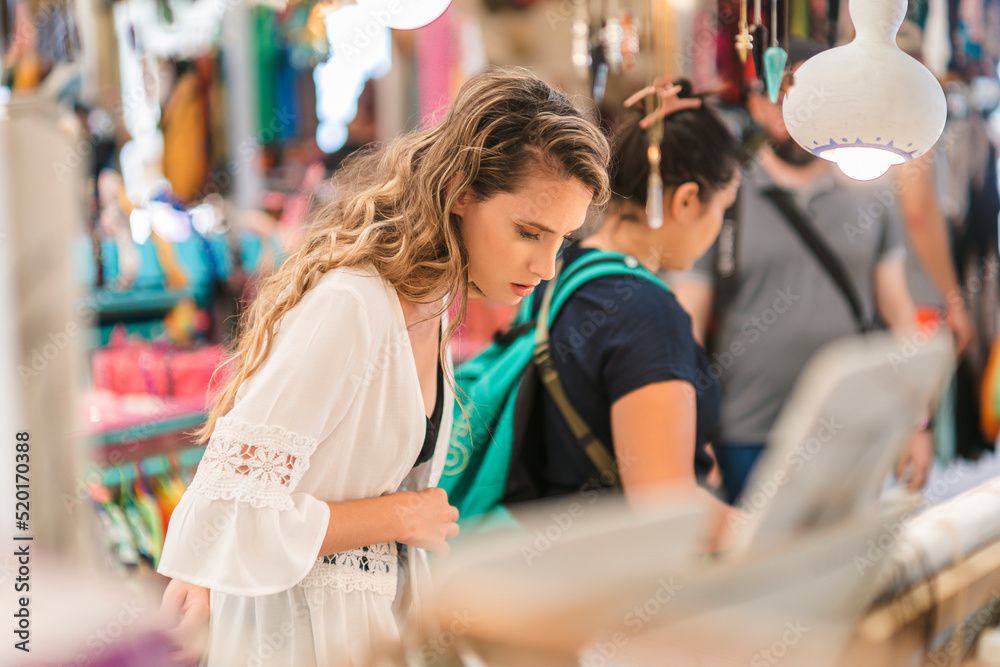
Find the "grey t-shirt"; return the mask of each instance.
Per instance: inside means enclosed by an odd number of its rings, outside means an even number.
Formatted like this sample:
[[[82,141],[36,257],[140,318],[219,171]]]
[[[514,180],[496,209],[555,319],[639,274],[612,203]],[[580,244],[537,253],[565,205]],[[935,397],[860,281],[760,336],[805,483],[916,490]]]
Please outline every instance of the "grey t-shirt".
[[[712,370],[721,381],[723,391],[721,428],[718,441],[739,444],[764,442],[804,365],[821,346],[839,337],[857,332],[857,325],[845,298],[805,244],[762,190],[774,184],[760,167],[753,167],[747,175],[740,197],[741,221],[737,252],[740,283],[732,302],[718,325]],[[868,314],[874,314],[874,269],[880,261],[903,261],[905,253],[898,213],[882,204],[872,186],[848,185],[828,174],[796,194],[796,202],[810,215],[817,230],[836,253],[852,277]],[[712,283],[715,246],[690,271],[667,276],[674,282],[695,281]]]

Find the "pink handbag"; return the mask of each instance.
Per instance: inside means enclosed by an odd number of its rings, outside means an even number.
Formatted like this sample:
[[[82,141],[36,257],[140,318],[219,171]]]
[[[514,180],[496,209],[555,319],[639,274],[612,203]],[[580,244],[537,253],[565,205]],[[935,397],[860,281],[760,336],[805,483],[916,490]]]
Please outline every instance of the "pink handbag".
[[[115,328],[108,346],[96,350],[92,356],[92,368],[95,387],[119,394],[145,394],[183,399],[207,399],[210,390],[215,391],[226,378],[226,372],[220,372],[212,383],[212,377],[217,368],[226,364],[226,351],[222,345],[206,345],[188,350],[180,349],[170,343],[154,342],[126,336],[123,329]]]

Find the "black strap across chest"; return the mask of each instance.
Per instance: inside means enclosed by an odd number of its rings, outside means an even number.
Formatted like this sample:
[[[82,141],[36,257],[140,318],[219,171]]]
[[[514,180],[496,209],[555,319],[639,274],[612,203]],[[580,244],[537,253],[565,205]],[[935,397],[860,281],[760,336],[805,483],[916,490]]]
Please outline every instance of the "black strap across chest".
[[[439,357],[437,365],[437,389],[434,408],[431,416],[427,418],[425,437],[421,450],[414,464],[415,467],[431,459],[433,455],[439,432],[443,413],[444,393],[443,385],[444,381],[442,364]]]

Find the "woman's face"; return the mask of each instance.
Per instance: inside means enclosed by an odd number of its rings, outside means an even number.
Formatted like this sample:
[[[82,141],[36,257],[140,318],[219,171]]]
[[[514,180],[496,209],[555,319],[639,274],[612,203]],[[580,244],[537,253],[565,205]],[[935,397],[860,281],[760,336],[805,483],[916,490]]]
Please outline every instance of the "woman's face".
[[[460,229],[469,257],[469,281],[485,296],[501,304],[514,305],[530,294],[539,282],[550,279],[554,276],[556,256],[566,237],[582,227],[593,193],[578,179],[536,175],[528,178],[517,192],[497,194],[483,201],[476,201],[464,193],[450,210],[461,217]]]
[[[706,203],[695,197],[693,204],[693,209],[685,223],[676,227],[674,237],[666,247],[672,250],[667,257],[664,268],[675,270],[688,270],[706,253],[718,237],[723,221],[725,212],[735,201],[740,182],[740,175],[738,171],[728,185],[716,191]]]

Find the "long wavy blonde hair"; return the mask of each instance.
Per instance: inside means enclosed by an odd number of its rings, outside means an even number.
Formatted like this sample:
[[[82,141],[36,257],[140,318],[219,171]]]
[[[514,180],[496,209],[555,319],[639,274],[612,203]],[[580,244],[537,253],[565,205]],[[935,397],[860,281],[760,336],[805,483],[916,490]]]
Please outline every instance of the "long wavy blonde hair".
[[[434,128],[402,136],[384,146],[359,152],[343,165],[334,178],[334,198],[312,213],[309,228],[299,244],[275,273],[263,280],[253,302],[242,314],[238,342],[231,358],[232,374],[215,398],[205,425],[194,434],[202,441],[209,439],[219,418],[231,410],[239,386],[265,363],[281,320],[329,270],[369,264],[405,299],[424,304],[448,295],[441,313],[458,303],[457,313],[441,341],[442,353],[465,315],[468,287],[468,256],[460,234],[459,218],[449,211],[463,190],[479,202],[501,193],[516,193],[528,177],[540,173],[577,179],[594,193],[593,205],[602,206],[609,197],[608,166],[611,152],[605,135],[566,98],[526,70],[491,67],[464,83],[444,120]]]

